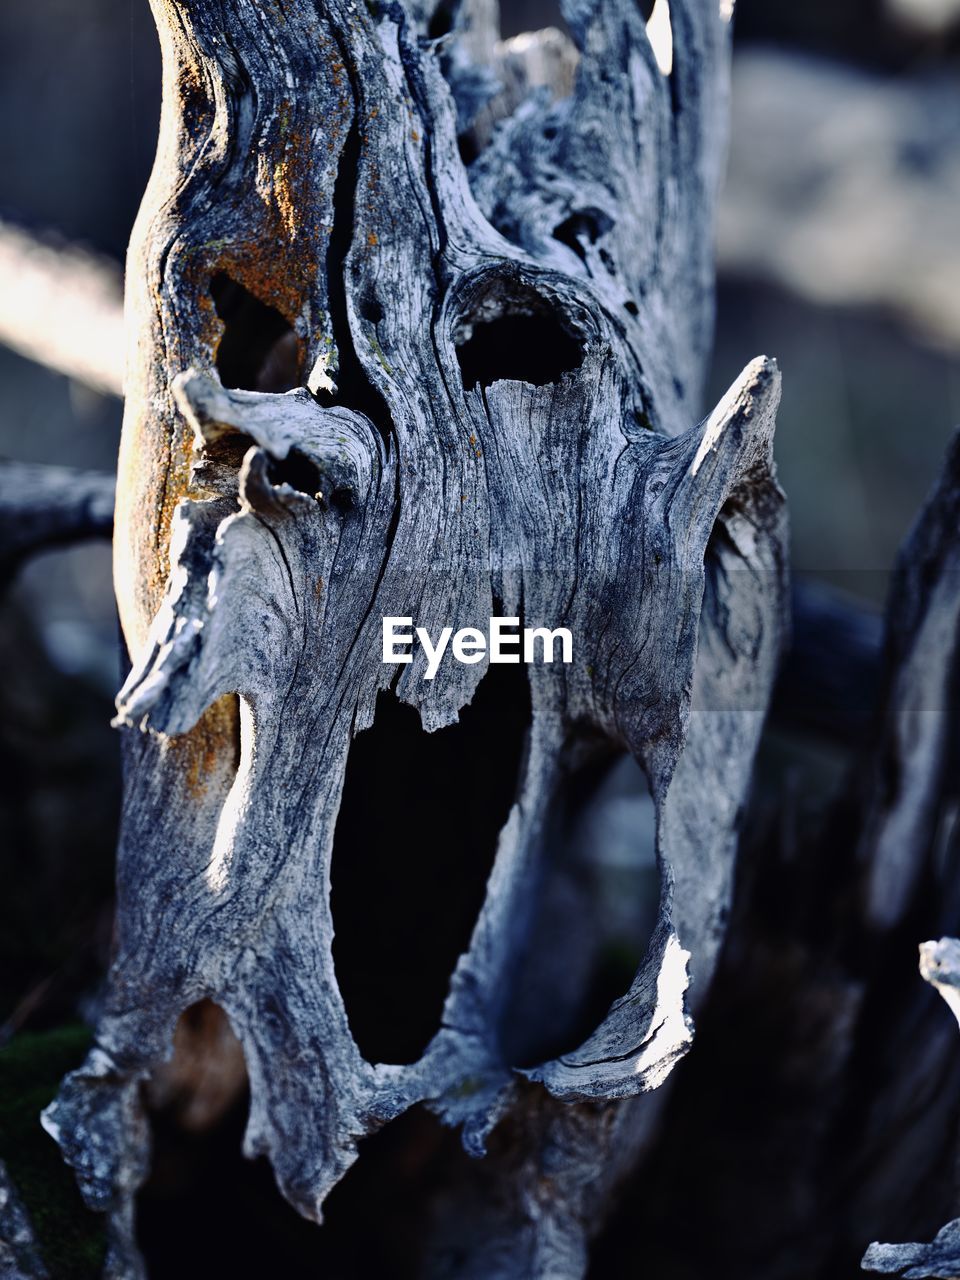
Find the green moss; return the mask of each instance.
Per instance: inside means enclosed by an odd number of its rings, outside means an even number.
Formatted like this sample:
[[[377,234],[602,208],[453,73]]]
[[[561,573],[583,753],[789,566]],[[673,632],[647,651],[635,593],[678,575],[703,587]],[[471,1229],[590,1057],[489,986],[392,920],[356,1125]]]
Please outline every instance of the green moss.
[[[369,341],[371,348],[383,368],[388,375],[392,375],[392,368],[386,359],[377,339],[375,336],[371,335]]]
[[[71,1170],[64,1163],[57,1146],[40,1126],[39,1113],[54,1097],[65,1074],[79,1065],[91,1040],[87,1027],[69,1026],[42,1033],[27,1033],[17,1036],[0,1053],[0,1154],[34,1226],[38,1243],[52,1280],[92,1280],[101,1273],[105,1252],[104,1220],[84,1207]]]

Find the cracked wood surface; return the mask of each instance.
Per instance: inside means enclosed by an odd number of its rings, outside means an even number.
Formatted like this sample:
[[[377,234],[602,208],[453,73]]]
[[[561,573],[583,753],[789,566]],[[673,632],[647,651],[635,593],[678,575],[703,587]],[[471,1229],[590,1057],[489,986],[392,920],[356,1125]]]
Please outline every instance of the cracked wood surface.
[[[310,1219],[357,1156],[357,1140],[422,1101],[461,1134],[481,1173],[448,1191],[425,1268],[461,1277],[577,1277],[616,1186],[642,1155],[662,1104],[662,1084],[691,1041],[691,1018],[709,987],[730,899],[738,829],[786,618],[785,521],[770,450],[780,379],[772,360],[756,359],[702,423],[698,404],[712,316],[711,231],[722,153],[728,29],[712,2],[675,0],[674,69],[668,81],[657,67],[637,5],[573,0],[563,8],[578,54],[571,96],[557,98],[535,82],[467,171],[458,146],[495,88],[457,47],[490,48],[489,5],[454,6],[449,36],[426,39],[430,13],[393,4],[156,1],[166,76],[159,156],[131,249],[127,302],[131,325],[117,506],[116,583],[132,669],[116,703],[124,737],[126,792],[119,856],[117,941],[94,1050],[44,1115],[92,1207],[111,1213],[113,1273],[139,1274],[131,1201],[150,1161],[139,1085],[169,1055],[177,1017],[202,998],[222,1006],[243,1046],[252,1089],[245,1152],[269,1156],[284,1195]],[[487,667],[446,665],[427,683],[421,654],[396,677],[380,660],[380,617],[409,615],[432,630],[482,624],[495,612],[575,633],[574,664],[528,668],[532,717],[516,801],[500,834],[484,903],[451,979],[442,1018],[422,1057],[408,1064],[366,1062],[355,1043],[333,965],[329,864],[351,739],[375,722],[378,692],[414,706],[428,733],[458,721]],[[661,890],[658,922],[636,977],[579,1048],[523,1069],[504,1056],[503,1014],[550,854],[549,820],[576,764],[599,747],[632,752],[647,776],[656,808]]]

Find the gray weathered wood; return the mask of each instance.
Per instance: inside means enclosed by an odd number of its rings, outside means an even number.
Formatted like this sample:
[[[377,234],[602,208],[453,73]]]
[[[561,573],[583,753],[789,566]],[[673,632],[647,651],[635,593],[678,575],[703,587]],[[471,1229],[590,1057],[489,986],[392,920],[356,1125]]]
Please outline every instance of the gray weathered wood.
[[[224,1007],[243,1046],[252,1089],[245,1152],[269,1155],[283,1194],[310,1219],[356,1157],[356,1141],[420,1101],[461,1132],[480,1174],[449,1187],[426,1263],[429,1274],[450,1274],[449,1240],[457,1240],[459,1276],[556,1278],[583,1274],[588,1240],[651,1136],[665,1095],[656,1092],[691,1042],[691,1017],[709,989],[731,894],[738,829],[787,615],[784,513],[770,454],[780,377],[772,360],[754,360],[703,422],[699,404],[712,318],[711,226],[722,159],[729,30],[712,2],[674,0],[674,73],[659,72],[636,4],[572,0],[563,9],[579,54],[570,97],[535,88],[503,116],[467,174],[456,133],[485,141],[483,73],[471,60],[497,44],[481,5],[453,6],[453,33],[438,44],[423,39],[429,13],[389,4],[156,1],[166,68],[160,151],[131,251],[127,293],[131,332],[117,511],[116,582],[132,670],[117,700],[126,764],[116,950],[94,1048],[44,1115],[92,1207],[112,1214],[112,1273],[138,1274],[131,1201],[150,1160],[139,1086],[169,1053],[178,1016],[204,997]],[[329,879],[334,830],[352,737],[374,722],[379,691],[415,706],[428,733],[457,721],[487,669],[448,663],[428,682],[421,653],[400,673],[380,661],[381,617],[410,615],[426,627],[483,625],[493,613],[574,631],[575,663],[528,668],[533,715],[517,800],[501,833],[483,907],[451,979],[442,1020],[422,1057],[408,1066],[364,1061],[352,1035],[333,964]],[[501,1019],[550,853],[547,822],[577,761],[598,746],[631,751],[646,773],[656,808],[661,891],[658,923],[635,978],[577,1050],[521,1070],[502,1052]],[[230,289],[271,308],[272,349],[257,348],[223,300]]]
[[[956,618],[960,579],[956,561],[960,520],[960,437],[899,556],[887,609],[882,683],[873,708],[873,731],[848,748],[833,804],[814,808],[815,785],[807,784],[796,797],[764,789],[741,852],[738,885],[723,951],[693,1051],[675,1081],[661,1133],[632,1179],[614,1231],[601,1244],[606,1262],[632,1257],[638,1241],[651,1274],[707,1274],[710,1270],[782,1280],[853,1274],[871,1239],[930,1239],[942,1222],[955,1215],[960,1073],[955,1021],[931,989],[909,970],[919,940],[953,929],[960,914],[956,774]]]

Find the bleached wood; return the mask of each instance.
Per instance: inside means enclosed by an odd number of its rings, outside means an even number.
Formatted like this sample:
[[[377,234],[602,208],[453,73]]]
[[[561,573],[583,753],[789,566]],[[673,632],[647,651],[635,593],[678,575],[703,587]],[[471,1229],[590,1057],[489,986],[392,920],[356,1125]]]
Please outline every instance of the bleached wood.
[[[159,156],[131,249],[127,302],[131,326],[117,512],[116,584],[132,669],[116,703],[127,758],[116,950],[94,1048],[45,1115],[91,1206],[112,1214],[112,1274],[138,1274],[131,1201],[150,1160],[139,1085],[170,1052],[177,1016],[204,997],[224,1007],[243,1046],[252,1089],[245,1152],[269,1156],[284,1196],[317,1221],[326,1196],[356,1158],[358,1140],[420,1101],[456,1127],[485,1172],[471,1187],[451,1186],[425,1268],[446,1275],[444,1239],[457,1239],[462,1276],[560,1279],[583,1274],[588,1240],[650,1139],[671,1068],[691,1044],[691,1016],[709,988],[731,893],[738,829],[786,616],[785,520],[770,453],[780,374],[766,357],[752,362],[705,421],[699,403],[712,319],[711,227],[723,151],[728,29],[712,2],[675,0],[673,78],[660,73],[634,0],[568,3],[563,11],[580,54],[570,97],[536,90],[503,119],[467,174],[457,146],[492,86],[499,45],[475,25],[470,55],[446,56],[469,21],[484,22],[484,5],[454,7],[452,34],[437,44],[423,39],[429,13],[374,3],[209,6],[201,0],[156,0],[166,70]],[[334,830],[351,739],[374,721],[377,693],[390,688],[432,731],[457,721],[487,669],[450,663],[426,682],[422,653],[400,673],[380,661],[381,617],[412,615],[431,630],[481,624],[497,613],[575,633],[574,665],[529,667],[533,716],[522,775],[469,946],[454,968],[441,1023],[420,1061],[404,1066],[364,1061],[353,1038],[333,967],[329,877]],[[500,1023],[546,861],[548,820],[574,760],[593,743],[629,749],[645,769],[656,808],[662,891],[658,923],[636,978],[577,1051],[521,1071],[503,1055]],[[262,370],[248,369],[247,390],[221,386],[216,286],[226,276],[280,314],[292,329],[277,351],[294,362],[289,391],[264,390]],[[488,324],[520,315],[553,327],[555,369],[536,379],[498,372],[504,353],[494,342],[465,386],[460,361]],[[509,1153],[483,1153],[499,1124],[518,1135]],[[492,47],[493,69],[468,64]]]

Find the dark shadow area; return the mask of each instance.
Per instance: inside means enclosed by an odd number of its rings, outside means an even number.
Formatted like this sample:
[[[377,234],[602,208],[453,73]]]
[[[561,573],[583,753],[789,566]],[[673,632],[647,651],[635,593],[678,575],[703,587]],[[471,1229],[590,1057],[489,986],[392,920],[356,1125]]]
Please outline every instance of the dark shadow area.
[[[428,24],[428,38],[432,40],[440,39],[451,32],[453,24],[454,0],[440,0],[433,11]]]
[[[929,1129],[930,1097],[959,1097],[960,1067],[952,1020],[916,973],[916,939],[939,934],[945,907],[922,885],[903,924],[881,938],[864,929],[859,905],[856,806],[848,790],[824,808],[826,781],[810,772],[792,796],[783,783],[785,750],[795,771],[798,753],[768,733],[759,751],[757,792],[743,836],[730,923],[709,999],[696,1018],[694,1046],[672,1073],[661,1135],[637,1172],[624,1186],[614,1213],[593,1242],[587,1280],[635,1280],[639,1240],[645,1269],[663,1280],[697,1280],[717,1273],[752,1280],[856,1280],[863,1251],[872,1239],[927,1240],[952,1215],[953,1157],[957,1104],[951,1103],[947,1123]],[[920,1053],[923,1069],[912,1073],[925,1096],[898,1098],[899,1107],[878,1113],[878,1098]],[[852,1035],[860,1068],[847,1069],[842,1044]],[[910,1151],[924,1150],[922,1167],[911,1160]],[[860,1003],[860,982],[873,995]],[[772,792],[773,775],[779,775],[779,795]]]
[[[499,834],[515,798],[530,717],[529,689],[522,665],[492,665],[457,724],[427,735],[416,711],[384,693],[379,698],[374,726],[356,737],[350,752],[334,844],[332,871],[333,952],[338,980],[353,1034],[362,1054],[372,1062],[409,1063],[417,1059],[438,1028],[450,977],[458,957],[466,949],[483,900]]]
[[[556,316],[547,311],[529,314],[506,314],[474,325],[470,336],[456,347],[464,387],[487,386],[498,380],[522,381],[540,386],[556,383],[564,374],[580,368],[583,358],[582,346],[564,327]]]
[[[40,1113],[55,1097],[64,1074],[79,1067],[91,1041],[89,1029],[70,1021],[47,1031],[22,1033],[0,1049],[0,1137],[3,1162],[32,1221],[43,1224],[43,1233],[38,1240],[41,1257],[52,1280],[93,1280],[102,1275],[106,1246],[103,1217],[85,1209],[72,1170],[64,1163],[59,1149],[37,1122]],[[0,1242],[0,1272],[6,1277],[24,1277],[10,1244],[16,1245],[4,1229],[9,1227],[10,1217],[5,1215]]]
[[[737,0],[734,32],[739,43],[767,42],[796,47],[894,72],[916,66],[918,62],[954,58],[960,54],[960,28],[956,24],[945,32],[929,31],[897,18],[896,7],[881,0],[811,0],[801,5],[786,0]],[[936,12],[936,5],[917,5],[916,9]]]
[[[321,392],[320,403],[336,403],[363,413],[370,419],[385,441],[390,437],[392,420],[390,410],[382,394],[360,359],[351,325],[347,296],[354,285],[348,259],[353,241],[357,216],[358,184],[364,159],[364,146],[359,127],[355,119],[348,132],[339,160],[334,188],[333,223],[326,253],[327,278],[329,291],[328,304],[335,346],[335,363],[332,371],[337,393]],[[383,306],[378,298],[368,293],[359,303],[360,316],[375,328],[383,317]],[[368,354],[380,348],[374,332],[372,336],[376,345]],[[378,359],[385,360],[381,351]]]
[[[0,603],[0,661],[7,676],[0,684],[0,916],[0,1042],[24,1028],[40,1031],[76,1019],[78,1002],[95,990],[108,956],[113,910],[113,853],[120,806],[119,740],[109,726],[110,699],[82,667],[88,635],[62,620],[47,646],[13,591]],[[63,665],[72,657],[78,669],[73,675],[55,666],[49,653],[54,639],[61,646]]]
[[[299,492],[315,497],[321,493],[322,483],[321,472],[314,462],[299,450],[292,447],[285,459],[271,459],[269,463],[270,482],[276,485],[286,484]]]
[[[569,29],[562,15],[559,0],[500,0],[500,22],[501,34],[504,39],[526,32],[551,27],[557,28],[569,35]]]
[[[629,989],[655,927],[660,891],[655,851],[655,810],[645,776],[631,757],[605,755],[570,773],[554,801],[545,841],[544,867],[527,948],[517,964],[501,1030],[505,1059],[515,1066],[531,1066],[570,1051],[582,1044],[603,1020],[612,1003]]]
[[[217,348],[216,363],[221,382],[226,388],[281,392],[295,387],[299,381],[299,352],[295,334],[287,320],[274,308],[263,302],[223,271],[211,279],[210,290],[217,314],[224,323],[224,331]]]
[[[595,209],[584,209],[575,211],[554,228],[553,233],[554,238],[571,248],[583,262],[586,258],[584,244],[594,244],[613,227],[612,219],[601,210]]]
[[[451,1164],[466,1161],[457,1137],[419,1106],[359,1143],[359,1159],[326,1200],[322,1228],[300,1217],[281,1196],[266,1159],[248,1161],[241,1153],[248,1103],[245,1097],[220,1125],[204,1133],[186,1133],[169,1112],[153,1115],[155,1146],[153,1171],[137,1202],[138,1234],[151,1280],[208,1280],[212,1276],[282,1276],[284,1280],[364,1280],[390,1276],[390,1280],[413,1280],[418,1273],[429,1205]]]

